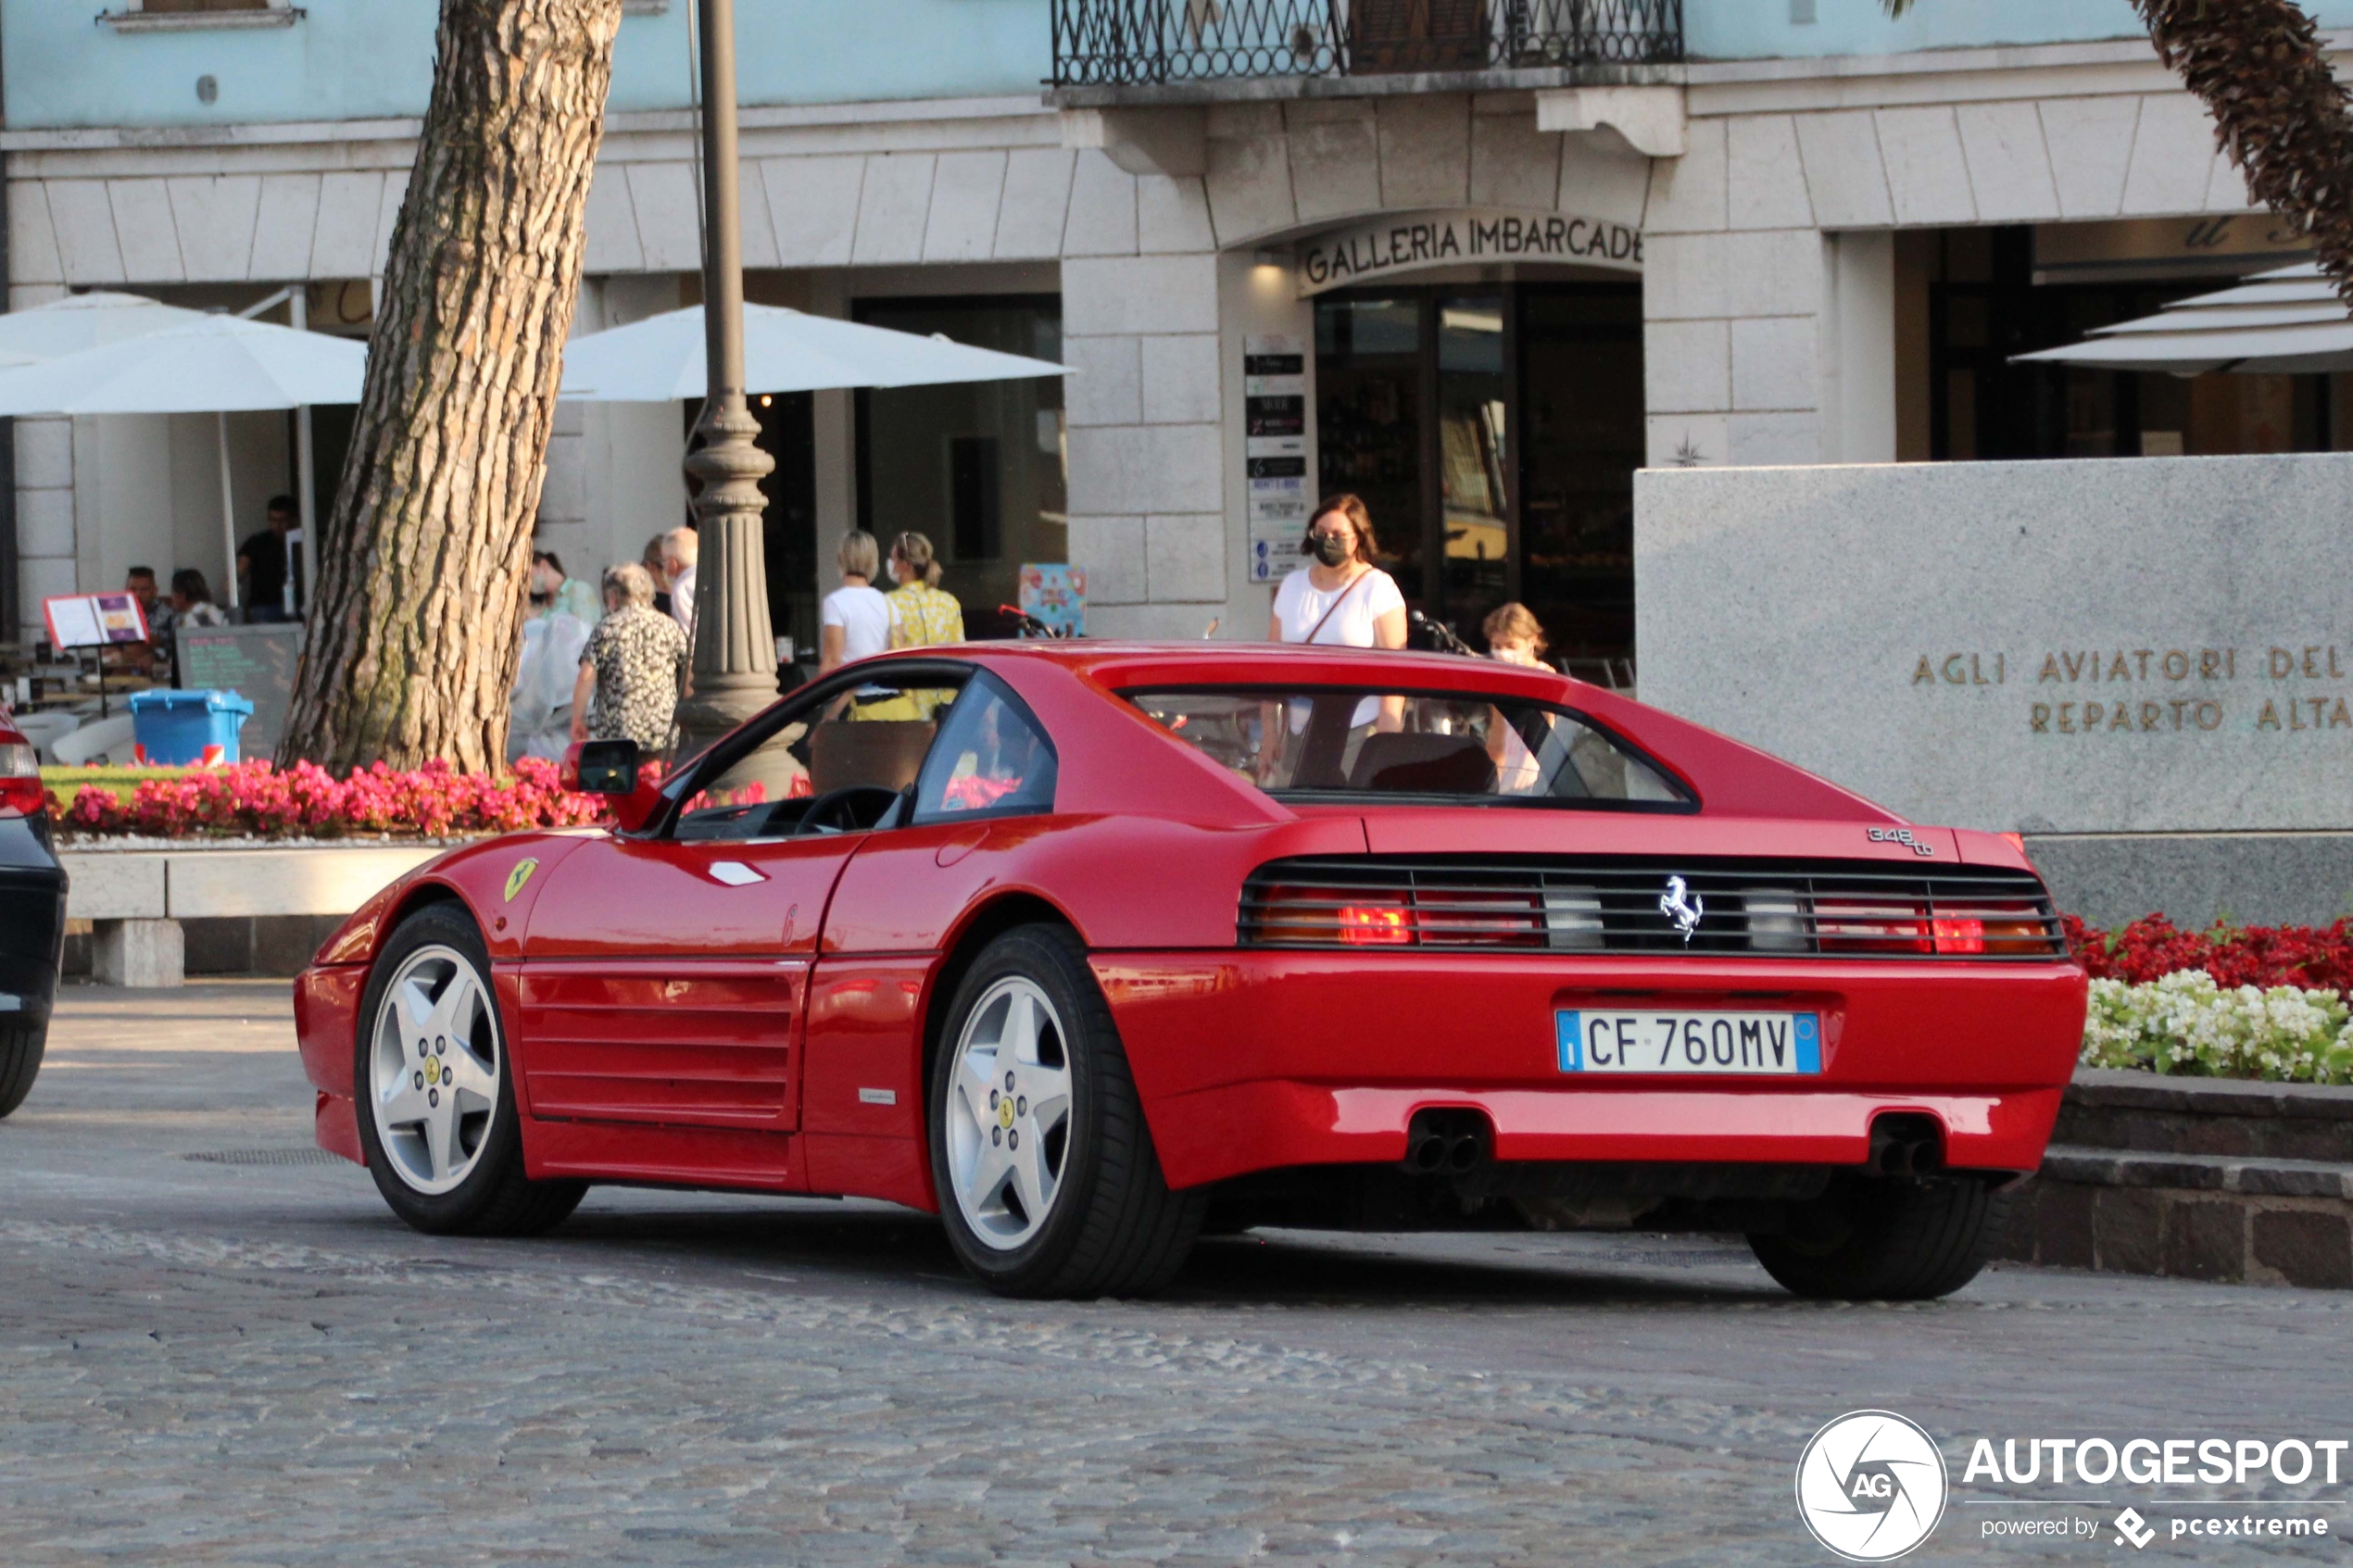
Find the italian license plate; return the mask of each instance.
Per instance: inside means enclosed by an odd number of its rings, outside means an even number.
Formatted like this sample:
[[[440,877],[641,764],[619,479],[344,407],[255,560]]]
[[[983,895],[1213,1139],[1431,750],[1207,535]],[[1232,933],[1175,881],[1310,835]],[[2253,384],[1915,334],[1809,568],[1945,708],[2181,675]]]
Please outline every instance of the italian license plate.
[[[1555,1012],[1559,1070],[1564,1073],[1736,1075],[1809,1075],[1820,1073],[1820,1026],[1817,1013],[1565,1010]]]

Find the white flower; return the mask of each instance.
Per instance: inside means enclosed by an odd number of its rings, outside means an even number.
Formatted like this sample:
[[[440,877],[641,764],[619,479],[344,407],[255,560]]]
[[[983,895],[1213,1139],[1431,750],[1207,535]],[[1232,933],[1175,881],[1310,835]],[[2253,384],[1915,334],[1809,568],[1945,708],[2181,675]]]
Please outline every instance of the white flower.
[[[2143,985],[2101,979],[2091,983],[2082,1058],[2083,1064],[2211,1075],[2329,1083],[2353,1082],[2353,1011],[2336,992],[2282,985],[2264,990],[2251,985],[2224,990],[2203,970],[2184,970]]]

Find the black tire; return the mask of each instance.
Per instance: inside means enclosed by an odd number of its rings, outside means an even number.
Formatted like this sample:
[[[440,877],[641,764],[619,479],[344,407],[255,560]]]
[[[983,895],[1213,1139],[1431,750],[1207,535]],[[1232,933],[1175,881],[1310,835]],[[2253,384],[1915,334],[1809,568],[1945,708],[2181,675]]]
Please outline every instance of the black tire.
[[[2007,1223],[2011,1199],[1985,1179],[1957,1176],[1898,1179],[1843,1178],[1821,1198],[1796,1210],[1783,1233],[1752,1235],[1747,1238],[1759,1262],[1782,1286],[1802,1298],[1843,1299],[1934,1299],[1968,1285],[1992,1255]]]
[[[563,1221],[582,1200],[588,1185],[575,1181],[534,1182],[526,1177],[513,1090],[514,1062],[495,1002],[488,953],[472,918],[458,904],[441,901],[417,910],[401,922],[379,952],[363,996],[355,1045],[354,1077],[356,1120],[368,1168],[387,1205],[409,1226],[430,1235],[522,1236],[540,1234]],[[371,1100],[374,1093],[371,1057],[388,985],[407,960],[431,946],[449,949],[471,963],[475,980],[493,1001],[487,1012],[488,1046],[499,1068],[493,1110],[465,1178],[445,1193],[421,1191],[403,1176],[384,1145]]]
[[[1013,928],[989,943],[959,985],[936,1047],[927,1119],[935,1188],[951,1247],[969,1273],[998,1295],[1033,1298],[1146,1295],[1164,1287],[1178,1273],[1200,1231],[1206,1206],[1205,1193],[1172,1191],[1165,1183],[1114,1023],[1076,935],[1063,926],[1041,923]],[[965,1216],[951,1177],[949,1129],[956,1053],[977,1008],[995,987],[1009,978],[1026,979],[1044,994],[1061,1022],[1061,1055],[1068,1068],[1070,1108],[1062,1147],[1059,1185],[1042,1224],[1022,1244],[1009,1248],[983,1239]]]
[[[0,1118],[12,1113],[24,1101],[34,1082],[45,1053],[46,1022],[0,1028]]]

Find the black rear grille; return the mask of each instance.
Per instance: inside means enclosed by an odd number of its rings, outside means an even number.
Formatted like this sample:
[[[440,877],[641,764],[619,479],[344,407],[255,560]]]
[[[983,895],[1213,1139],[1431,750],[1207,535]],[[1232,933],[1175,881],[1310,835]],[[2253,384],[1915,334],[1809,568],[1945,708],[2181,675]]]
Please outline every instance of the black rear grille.
[[[2067,956],[2064,935],[2046,891],[2032,873],[1994,869],[1890,870],[1884,864],[1705,859],[1380,857],[1298,859],[1269,863],[1253,872],[1242,889],[1238,938],[1244,947],[1519,949],[1617,954],[2046,960]]]

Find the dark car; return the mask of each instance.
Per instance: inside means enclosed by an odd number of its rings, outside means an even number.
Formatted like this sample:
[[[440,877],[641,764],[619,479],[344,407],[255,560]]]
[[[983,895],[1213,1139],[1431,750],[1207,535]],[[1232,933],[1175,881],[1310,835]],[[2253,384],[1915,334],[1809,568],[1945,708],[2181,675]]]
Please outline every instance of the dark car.
[[[36,756],[4,708],[0,708],[0,1117],[12,1112],[28,1095],[43,1060],[48,1019],[60,968],[68,878],[53,849]]]

